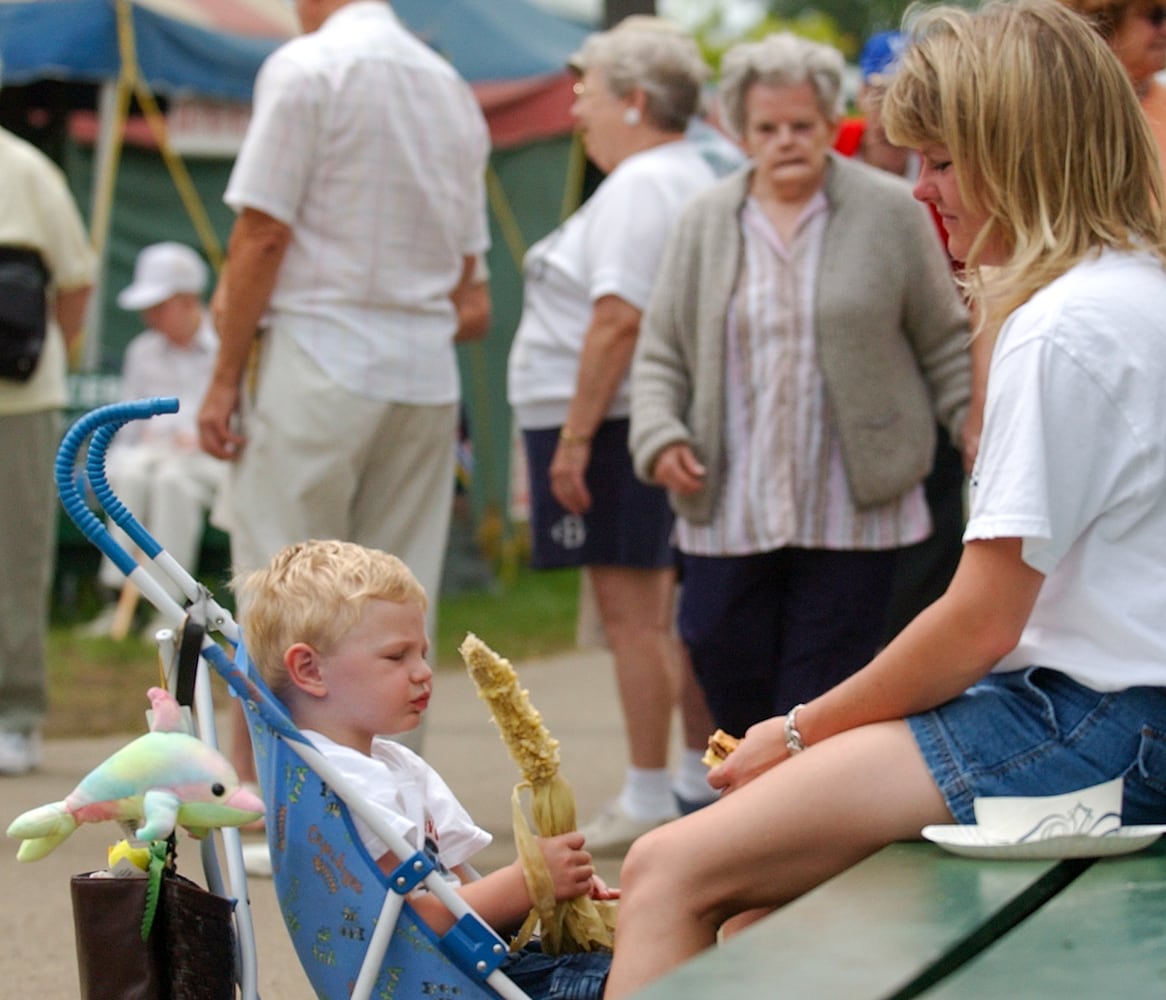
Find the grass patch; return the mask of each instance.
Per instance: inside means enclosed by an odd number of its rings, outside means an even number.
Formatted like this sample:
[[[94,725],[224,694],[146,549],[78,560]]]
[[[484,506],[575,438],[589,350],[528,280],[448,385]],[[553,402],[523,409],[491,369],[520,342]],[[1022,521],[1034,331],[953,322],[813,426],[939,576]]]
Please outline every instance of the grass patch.
[[[477,591],[443,597],[439,603],[436,649],[433,661],[438,668],[465,668],[457,650],[467,632],[473,632],[499,653],[516,662],[560,652],[575,645],[579,582],[579,570],[532,571],[522,570],[512,584],[487,591]]]
[[[48,647],[49,712],[43,729],[47,737],[91,736],[144,730],[145,689],[159,681],[157,649],[133,636],[122,642],[80,636],[70,623],[56,624],[50,631]],[[579,582],[578,570],[536,571],[523,568],[510,583],[441,597],[438,612],[438,631],[431,660],[437,669],[463,669],[458,647],[468,630],[474,632],[493,648],[515,662],[563,651],[574,646]],[[221,694],[223,686],[216,678],[215,689]]]
[[[159,681],[159,659],[155,648],[133,636],[122,642],[76,636],[68,627],[54,626],[50,631],[47,656],[49,707],[43,730],[47,737],[93,736],[124,732],[141,732],[145,729],[146,689]]]

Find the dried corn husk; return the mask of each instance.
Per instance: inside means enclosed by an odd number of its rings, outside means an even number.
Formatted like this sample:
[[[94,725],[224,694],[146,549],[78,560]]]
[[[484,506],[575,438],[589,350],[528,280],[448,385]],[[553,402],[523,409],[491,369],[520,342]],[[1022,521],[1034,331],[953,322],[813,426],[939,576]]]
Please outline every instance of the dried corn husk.
[[[481,698],[488,704],[503,739],[524,780],[516,785],[512,796],[512,810],[516,843],[534,906],[512,945],[521,948],[538,926],[543,951],[550,954],[607,949],[612,947],[615,916],[615,902],[593,900],[584,896],[556,904],[551,879],[521,805],[521,791],[531,790],[531,814],[537,834],[546,837],[576,830],[575,796],[568,782],[559,774],[559,744],[546,729],[526,690],[520,687],[513,667],[472,633],[468,633],[459,650]]]

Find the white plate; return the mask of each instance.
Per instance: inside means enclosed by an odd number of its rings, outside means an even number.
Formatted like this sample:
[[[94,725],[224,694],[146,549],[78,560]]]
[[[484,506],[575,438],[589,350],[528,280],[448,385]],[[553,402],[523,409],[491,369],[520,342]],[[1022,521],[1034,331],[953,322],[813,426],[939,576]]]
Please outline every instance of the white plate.
[[[1166,826],[1137,826],[1123,827],[1103,836],[1069,835],[1017,843],[994,840],[979,827],[971,825],[929,825],[922,830],[922,836],[952,853],[971,858],[1040,860],[1118,855],[1140,851],[1151,844],[1166,832]]]

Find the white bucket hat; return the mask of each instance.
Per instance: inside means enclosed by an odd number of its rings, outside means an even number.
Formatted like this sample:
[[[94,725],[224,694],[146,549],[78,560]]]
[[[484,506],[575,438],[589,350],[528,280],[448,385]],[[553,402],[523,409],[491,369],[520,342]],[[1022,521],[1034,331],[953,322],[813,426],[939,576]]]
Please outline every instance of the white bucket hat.
[[[208,277],[208,268],[198,253],[187,245],[175,242],[165,242],[147,246],[138,254],[132,283],[120,292],[117,298],[118,306],[127,310],[148,309],[180,293],[201,295],[205,289]]]

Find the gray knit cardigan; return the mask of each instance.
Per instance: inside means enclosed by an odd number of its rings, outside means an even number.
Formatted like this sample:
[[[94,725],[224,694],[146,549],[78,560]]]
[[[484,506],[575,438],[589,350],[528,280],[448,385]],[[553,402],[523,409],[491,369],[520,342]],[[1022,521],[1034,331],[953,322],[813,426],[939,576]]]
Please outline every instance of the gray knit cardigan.
[[[936,420],[946,425],[957,443],[970,398],[969,320],[928,211],[912,198],[910,185],[886,173],[832,154],[823,188],[831,211],[824,238],[814,319],[818,356],[853,498],[860,509],[882,504],[902,495],[924,478],[933,462]],[[655,457],[668,444],[688,441],[708,470],[705,488],[693,496],[670,496],[675,513],[693,523],[708,523],[715,510],[724,474],[725,368],[726,319],[744,251],[739,221],[753,172],[748,166],[697,195],[681,214],[672,232],[641,327],[633,363],[630,444],[637,475],[648,482]]]

